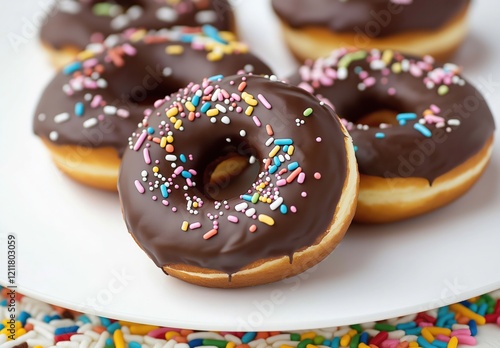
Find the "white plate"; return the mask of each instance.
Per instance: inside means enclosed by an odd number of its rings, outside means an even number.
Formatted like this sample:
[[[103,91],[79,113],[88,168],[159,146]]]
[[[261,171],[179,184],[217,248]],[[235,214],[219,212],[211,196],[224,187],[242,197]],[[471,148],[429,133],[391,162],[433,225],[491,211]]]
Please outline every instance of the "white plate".
[[[499,253],[500,199],[498,180],[500,173],[500,150],[497,141],[492,161],[485,174],[473,189],[457,202],[426,216],[395,224],[379,226],[352,226],[345,239],[329,258],[313,269],[295,278],[266,286],[236,290],[220,290],[200,288],[165,276],[135,244],[127,232],[121,218],[117,195],[86,188],[69,180],[55,169],[41,143],[31,132],[31,117],[39,94],[52,73],[27,23],[35,21],[41,12],[40,3],[11,2],[13,12],[0,11],[2,27],[1,60],[2,73],[0,96],[3,108],[0,131],[1,156],[0,167],[0,229],[3,240],[8,232],[16,233],[18,240],[18,277],[19,291],[54,304],[105,316],[161,325],[216,330],[288,330],[324,327],[383,319],[441,306],[500,288]],[[500,45],[496,36],[500,29],[497,17],[499,6],[494,0],[474,2],[471,32],[455,61],[467,67],[466,75],[484,91],[500,125]],[[276,23],[268,12],[268,1],[235,1],[245,39],[281,74],[289,73],[295,67],[280,41]],[[15,52],[5,33],[21,34],[27,37]],[[7,283],[7,274],[2,266],[0,282]],[[1,243],[1,261],[6,260],[5,244]]]

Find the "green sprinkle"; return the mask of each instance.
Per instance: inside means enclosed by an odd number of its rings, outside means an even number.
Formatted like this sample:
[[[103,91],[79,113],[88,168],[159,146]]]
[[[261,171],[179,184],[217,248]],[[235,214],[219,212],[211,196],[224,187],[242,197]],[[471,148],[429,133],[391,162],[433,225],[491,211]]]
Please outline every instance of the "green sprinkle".
[[[325,337],[323,336],[319,335],[315,337],[314,337],[313,341],[315,345],[322,345],[325,339]]]
[[[353,336],[350,342],[349,348],[357,348],[360,342],[360,333],[357,333],[357,334]]]
[[[314,341],[311,339],[306,339],[302,340],[298,345],[297,348],[305,348],[310,344],[314,344]]]
[[[352,62],[357,60],[361,60],[366,58],[368,54],[366,51],[362,50],[347,54],[340,59],[338,63],[338,67],[342,67],[347,68],[350,64]]]
[[[215,346],[219,348],[225,348],[228,342],[228,341],[223,340],[209,339],[203,339],[202,344],[204,346]]]
[[[446,85],[441,85],[438,89],[438,94],[441,96],[446,95],[449,91],[449,87]]]
[[[396,329],[396,327],[392,325],[379,323],[376,323],[374,327],[375,330],[384,331],[388,332],[395,331]]]
[[[295,341],[300,341],[300,337],[301,337],[299,334],[293,333],[291,334],[290,335],[290,340]]]
[[[361,325],[359,324],[355,324],[357,325],[352,325],[349,327],[355,330],[359,333],[363,332],[363,329]]]
[[[98,2],[100,3],[95,4],[92,8],[94,15],[99,16],[110,16],[111,9],[113,5],[110,3],[102,2]]]
[[[258,193],[254,193],[254,194],[251,199],[251,202],[255,204],[259,201],[260,194]]]
[[[307,117],[311,115],[313,111],[313,109],[311,108],[307,108],[305,111],[304,109],[303,116]]]

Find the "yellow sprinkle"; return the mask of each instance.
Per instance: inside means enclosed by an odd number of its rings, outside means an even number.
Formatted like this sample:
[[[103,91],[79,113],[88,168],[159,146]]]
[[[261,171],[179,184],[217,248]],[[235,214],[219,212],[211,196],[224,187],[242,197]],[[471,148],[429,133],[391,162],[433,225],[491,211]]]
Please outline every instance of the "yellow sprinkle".
[[[227,31],[219,31],[219,36],[224,40],[228,42],[230,42],[236,40],[236,37],[234,33]]]
[[[271,198],[267,198],[266,201],[266,203],[270,204],[272,201],[272,199]]]
[[[369,346],[362,342],[360,342],[358,346],[358,348],[370,348]]]
[[[246,92],[243,92],[241,95],[241,97],[244,101],[247,97],[248,98],[254,99],[254,96]]]
[[[32,348],[43,348],[43,346],[39,345],[37,345]]]
[[[287,154],[291,156],[292,154],[293,156],[294,150],[294,146],[292,145],[291,144],[288,148]]]
[[[93,52],[89,50],[85,50],[79,53],[78,52],[77,58],[78,60],[83,61],[93,57],[95,55],[94,52]]]
[[[270,151],[269,156],[270,157],[272,158],[273,157],[280,151],[281,147],[278,145],[277,145]]]
[[[245,113],[247,116],[251,116],[253,112],[254,108],[252,106],[248,106],[246,110],[245,109]]]
[[[393,57],[393,51],[391,50],[385,50],[382,55],[382,60],[387,66],[390,63]]]
[[[474,297],[468,300],[469,302],[473,303],[477,302],[480,298],[480,296],[476,296],[478,297]]]
[[[175,130],[176,129],[180,129],[180,128],[182,125],[182,120],[180,119],[176,121],[174,125]]]
[[[471,319],[475,320],[478,325],[483,325],[487,322],[486,321],[484,317],[477,314],[466,307],[460,304],[454,304],[450,305],[450,310],[461,314]]]
[[[134,322],[134,324],[130,326],[130,333],[134,335],[145,335],[151,331],[156,329],[160,327],[157,326],[149,325],[135,324]]]
[[[181,226],[181,230],[183,231],[187,231],[189,226],[189,223],[187,221],[183,221],[182,225]]]
[[[397,62],[392,65],[392,72],[396,74],[397,74],[401,73],[402,69],[401,63]]]
[[[116,329],[113,334],[113,338],[115,345],[116,348],[125,348],[126,346],[122,331],[120,329]]]
[[[17,338],[25,334],[26,334],[26,330],[23,328],[19,328],[21,329],[16,330],[14,337],[15,338]]]
[[[259,199],[260,201],[265,203],[266,202],[266,198],[262,196],[260,196]]]
[[[167,54],[174,55],[178,55],[182,54],[184,50],[183,46],[179,45],[169,45],[171,46],[167,46],[165,50]]]
[[[175,123],[177,120],[177,118],[172,116],[173,117],[169,117],[171,118],[169,119],[171,123]]]
[[[349,334],[352,338],[353,337],[358,333],[356,330],[352,329],[348,332],[348,336]]]
[[[159,168],[160,167],[156,166],[154,167],[153,168],[153,172],[158,173],[159,172]]]
[[[248,97],[243,100],[249,105],[252,106],[256,106],[258,104],[257,100],[256,100],[252,97]]]
[[[451,334],[451,330],[447,328],[437,327],[427,327],[422,330],[427,330],[433,335],[437,335],[442,334],[440,335],[450,336]]]
[[[168,331],[167,333],[166,331],[165,337],[167,341],[173,338],[173,337],[180,336],[180,334],[178,332],[174,331]]]
[[[283,344],[279,346],[281,347],[279,348],[296,348],[294,347],[289,345]]]
[[[340,341],[340,345],[343,347],[348,347],[350,343],[351,339],[351,336],[349,334],[345,334],[344,337],[343,335]]]
[[[168,139],[167,141],[167,137],[162,137],[160,143],[160,147],[163,148],[166,146]]]
[[[136,42],[144,38],[144,37],[147,33],[148,32],[144,29],[142,29],[135,31],[131,36],[131,41]]]
[[[313,344],[308,344],[307,343],[306,348],[317,348],[319,347]]]
[[[198,202],[193,202],[192,206],[194,207],[192,208],[198,208]]]
[[[451,337],[448,343],[447,348],[457,348],[458,346],[458,338],[456,336],[452,336],[454,337]]]
[[[305,339],[312,339],[316,337],[316,333],[311,331],[312,332],[307,332],[302,334],[300,339],[301,341]]]
[[[166,141],[169,143],[173,143],[174,139],[174,137],[170,135],[166,137]]]
[[[428,342],[431,343],[433,342],[435,338],[434,337],[429,330],[426,329],[428,328],[423,328],[421,332],[422,337]]]
[[[225,348],[234,348],[236,347],[236,343],[232,341],[229,341],[226,346]]]
[[[274,219],[269,216],[264,214],[260,214],[258,217],[258,220],[261,222],[270,226],[273,226],[275,222]]]
[[[15,330],[19,330],[22,326],[22,323],[19,321],[15,321]],[[8,319],[4,319],[3,321],[2,319],[2,324],[3,324],[5,328],[4,329],[8,327],[10,327],[10,325]]]
[[[218,52],[211,52],[207,54],[207,60],[212,61],[218,61],[222,59],[223,58],[223,54]]]
[[[194,112],[196,110],[195,106],[189,101],[188,100],[185,104],[185,107],[189,110],[187,111]]]
[[[419,344],[415,341],[409,343],[409,347],[415,348],[419,347]]]
[[[219,110],[215,108],[211,109],[209,109],[206,113],[206,115],[210,117],[217,116],[219,114]]]
[[[166,113],[167,117],[170,117],[168,118],[178,115],[179,111],[177,107],[173,107],[169,109]]]

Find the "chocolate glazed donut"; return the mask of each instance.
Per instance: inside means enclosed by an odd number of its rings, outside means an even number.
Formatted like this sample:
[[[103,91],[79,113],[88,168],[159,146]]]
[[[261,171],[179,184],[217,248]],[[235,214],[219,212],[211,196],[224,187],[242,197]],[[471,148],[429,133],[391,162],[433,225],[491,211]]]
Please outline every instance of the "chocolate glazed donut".
[[[436,65],[430,56],[422,58],[406,57],[394,51],[350,51],[342,49],[333,52],[329,57],[305,63],[290,79],[291,84],[298,85],[331,103],[346,125],[353,138],[360,174],[360,192],[355,220],[363,222],[389,222],[414,216],[427,212],[450,202],[466,192],[482,173],[491,155],[495,126],[493,117],[487,103],[476,89],[459,75],[460,69],[454,64]]]
[[[225,0],[189,0],[175,1],[169,0],[165,1],[149,0],[124,0],[104,1],[62,0],[57,3],[54,15],[47,19],[46,23],[42,26],[40,34],[42,42],[55,49],[62,49],[66,47],[71,47],[82,51],[87,45],[92,35],[100,34],[102,38],[114,33],[118,33],[128,28],[160,29],[181,26],[199,27],[207,23],[221,30],[232,30],[232,12],[229,3]]]
[[[137,242],[155,263],[170,275],[195,284],[212,287],[239,287],[268,283],[297,274],[314,265],[330,253],[342,238],[354,213],[357,191],[357,171],[350,138],[332,109],[301,89],[281,82],[250,75],[238,75],[191,85],[163,100],[164,104],[147,116],[130,139],[130,145],[124,156],[119,177],[119,193],[126,225]],[[235,152],[244,157],[258,169],[250,181],[239,185],[238,195],[212,199],[204,174],[215,160]]]
[[[465,20],[470,0],[457,0],[452,2],[444,0],[329,0],[273,0],[272,5],[282,24],[287,42],[294,53],[302,61],[308,58],[317,58],[325,56],[333,49],[343,47],[394,49],[403,52],[421,55],[430,54],[441,59],[448,57],[458,46],[466,34]]]
[[[179,89],[190,81],[222,73],[234,74],[241,70],[258,74],[268,74],[272,71],[259,59],[250,53],[245,45],[235,40],[234,35],[228,32],[219,32],[213,27],[204,25],[203,29],[181,28],[147,33],[143,30],[129,31],[122,36],[112,35],[99,48],[104,52],[97,54],[90,50],[84,51],[79,55],[80,59],[68,65],[58,73],[45,89],[35,112],[34,131],[51,151],[56,165],[75,179],[94,187],[115,190],[120,157],[127,145],[127,139],[156,100]]]

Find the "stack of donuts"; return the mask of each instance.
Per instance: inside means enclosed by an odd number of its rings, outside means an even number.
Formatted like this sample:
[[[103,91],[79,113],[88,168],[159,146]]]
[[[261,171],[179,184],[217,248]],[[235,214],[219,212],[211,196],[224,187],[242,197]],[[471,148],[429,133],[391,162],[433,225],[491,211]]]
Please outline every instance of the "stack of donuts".
[[[436,5],[436,0],[316,0],[312,1],[272,0],[272,5],[282,25],[284,38],[301,65],[292,76],[277,76],[237,38],[231,7],[226,1],[193,0],[159,1],[103,1],[63,0],[41,31],[42,44],[49,49],[59,70],[41,97],[34,116],[34,131],[50,152],[56,166],[81,184],[118,192],[126,227],[135,241],[164,273],[188,282],[209,287],[241,287],[269,283],[299,274],[321,261],[340,243],[352,221],[363,223],[385,223],[414,217],[452,202],[472,187],[487,167],[492,152],[495,123],[483,96],[461,75],[461,67],[433,59],[451,56],[465,36],[469,0],[456,1],[451,5]]]

